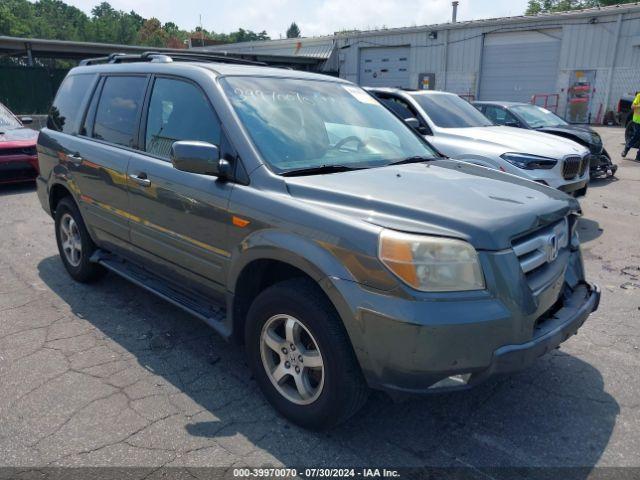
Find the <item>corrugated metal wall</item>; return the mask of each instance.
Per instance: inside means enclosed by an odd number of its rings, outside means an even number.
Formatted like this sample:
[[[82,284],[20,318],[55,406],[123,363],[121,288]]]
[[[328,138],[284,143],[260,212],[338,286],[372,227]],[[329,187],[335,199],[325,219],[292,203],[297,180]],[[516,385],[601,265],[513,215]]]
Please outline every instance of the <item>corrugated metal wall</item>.
[[[481,22],[471,22],[468,26],[458,25],[448,30],[446,25],[432,27],[437,31],[437,39],[429,39],[429,27],[383,31],[337,36],[337,43],[339,51],[340,77],[357,82],[360,58],[359,49],[369,47],[410,45],[410,84],[417,88],[420,73],[436,73],[436,88],[462,94],[477,94],[478,79],[480,74],[484,34],[499,31],[514,31],[558,28],[562,30],[562,41],[556,92],[540,92],[561,94],[559,113],[563,113],[566,106],[566,93],[572,72],[576,70],[596,70],[596,89],[592,103],[592,110],[594,119],[600,104],[605,104],[609,90],[608,105],[613,110],[620,96],[640,89],[640,47],[631,45],[631,39],[640,35],[640,6],[623,9],[628,13],[621,14],[610,8],[611,13],[594,11],[593,16],[577,15],[550,16],[532,21],[516,21],[494,22],[484,26]],[[618,41],[617,20],[622,17]],[[616,67],[611,74],[614,58]]]

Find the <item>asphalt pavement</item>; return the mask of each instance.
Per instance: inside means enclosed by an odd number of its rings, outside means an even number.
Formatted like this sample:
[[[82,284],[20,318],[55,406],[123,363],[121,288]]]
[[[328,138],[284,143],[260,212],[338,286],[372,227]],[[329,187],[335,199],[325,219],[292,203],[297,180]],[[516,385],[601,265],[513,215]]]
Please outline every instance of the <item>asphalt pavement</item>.
[[[584,479],[592,467],[640,467],[640,163],[620,158],[624,130],[617,128],[598,128],[619,167],[616,180],[595,180],[582,204],[585,213],[579,226],[588,278],[603,287],[602,303],[576,336],[520,374],[489,381],[474,390],[395,403],[382,394],[374,394],[362,411],[346,424],[328,433],[310,433],[286,422],[266,403],[247,369],[242,350],[222,340],[202,322],[112,274],[92,286],[74,283],[64,270],[56,249],[52,220],[41,209],[33,186],[0,186],[0,466],[32,469],[55,466],[124,466],[157,468],[165,466],[196,467],[323,466],[464,467],[487,479],[497,475],[493,467],[586,467]]]

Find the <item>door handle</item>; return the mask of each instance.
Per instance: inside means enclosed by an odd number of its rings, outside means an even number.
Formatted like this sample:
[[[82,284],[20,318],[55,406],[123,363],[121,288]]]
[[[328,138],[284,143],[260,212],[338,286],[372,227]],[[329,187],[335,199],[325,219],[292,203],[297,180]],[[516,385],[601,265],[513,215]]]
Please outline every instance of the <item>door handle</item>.
[[[151,184],[151,182],[147,177],[146,173],[142,172],[141,172],[137,174],[131,174],[130,173],[129,178],[139,185],[145,187],[149,187]]]
[[[79,165],[83,162],[83,158],[78,152],[71,154],[67,154],[66,157],[69,162],[75,165]]]

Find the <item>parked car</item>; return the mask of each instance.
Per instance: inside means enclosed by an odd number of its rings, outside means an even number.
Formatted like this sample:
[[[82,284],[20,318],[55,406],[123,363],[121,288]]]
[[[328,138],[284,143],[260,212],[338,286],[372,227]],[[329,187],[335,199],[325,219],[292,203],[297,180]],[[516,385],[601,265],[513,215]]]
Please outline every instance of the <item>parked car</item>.
[[[589,163],[588,150],[574,142],[543,133],[504,126],[496,126],[468,102],[454,94],[436,91],[409,91],[391,88],[369,88],[370,92],[399,117],[414,122],[417,129],[437,150],[450,157],[506,172],[579,196],[586,194],[589,177],[588,167]]]
[[[637,93],[634,95],[626,95],[620,98],[618,105],[617,111],[618,115],[618,120],[621,125],[625,127],[625,140],[627,143],[630,139],[634,128],[636,128],[632,121],[633,115],[631,107]],[[640,148],[640,145],[635,145],[634,148]]]
[[[587,125],[570,124],[549,110],[539,106],[527,103],[513,102],[499,102],[479,101],[472,104],[496,125],[502,125],[539,131],[567,138],[588,148],[590,152],[590,177],[614,176],[618,166],[613,163],[610,156],[604,147],[601,137]]]
[[[36,143],[38,132],[23,126],[32,122],[30,117],[17,118],[7,107],[0,103],[0,184],[15,183],[29,181],[34,181],[38,173],[38,162],[36,148]]]
[[[108,57],[106,65],[94,60],[71,70],[62,84],[38,143],[41,166],[37,192],[43,208],[55,218],[55,232],[62,263],[72,278],[83,283],[95,280],[110,270],[204,320],[226,338],[244,345],[249,365],[266,398],[283,416],[307,428],[328,428],[352,416],[365,401],[370,388],[403,394],[468,389],[494,374],[522,369],[575,333],[599,303],[600,289],[586,281],[576,229],[580,208],[576,200],[556,190],[494,170],[444,158],[365,91],[344,80],[300,71],[222,63],[225,58],[147,54]]]

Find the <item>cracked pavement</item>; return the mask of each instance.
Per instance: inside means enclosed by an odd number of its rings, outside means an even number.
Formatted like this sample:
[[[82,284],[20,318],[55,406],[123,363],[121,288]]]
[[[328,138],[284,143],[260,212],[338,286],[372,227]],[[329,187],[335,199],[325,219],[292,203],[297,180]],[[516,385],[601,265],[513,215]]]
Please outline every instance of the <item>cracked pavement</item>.
[[[595,181],[582,203],[585,215],[579,226],[588,278],[602,285],[602,305],[576,336],[520,374],[489,381],[474,390],[394,403],[382,394],[374,394],[363,410],[347,424],[327,433],[309,433],[286,422],[269,407],[251,378],[242,351],[222,340],[203,323],[111,273],[93,286],[76,284],[68,277],[57,255],[52,220],[42,211],[33,186],[0,186],[0,408],[0,466],[35,468],[47,466],[241,467],[250,466],[471,466],[487,478],[490,467],[557,466],[640,466],[640,194],[640,163],[619,159],[624,131],[617,128],[599,128],[606,145],[620,166],[617,181]]]

